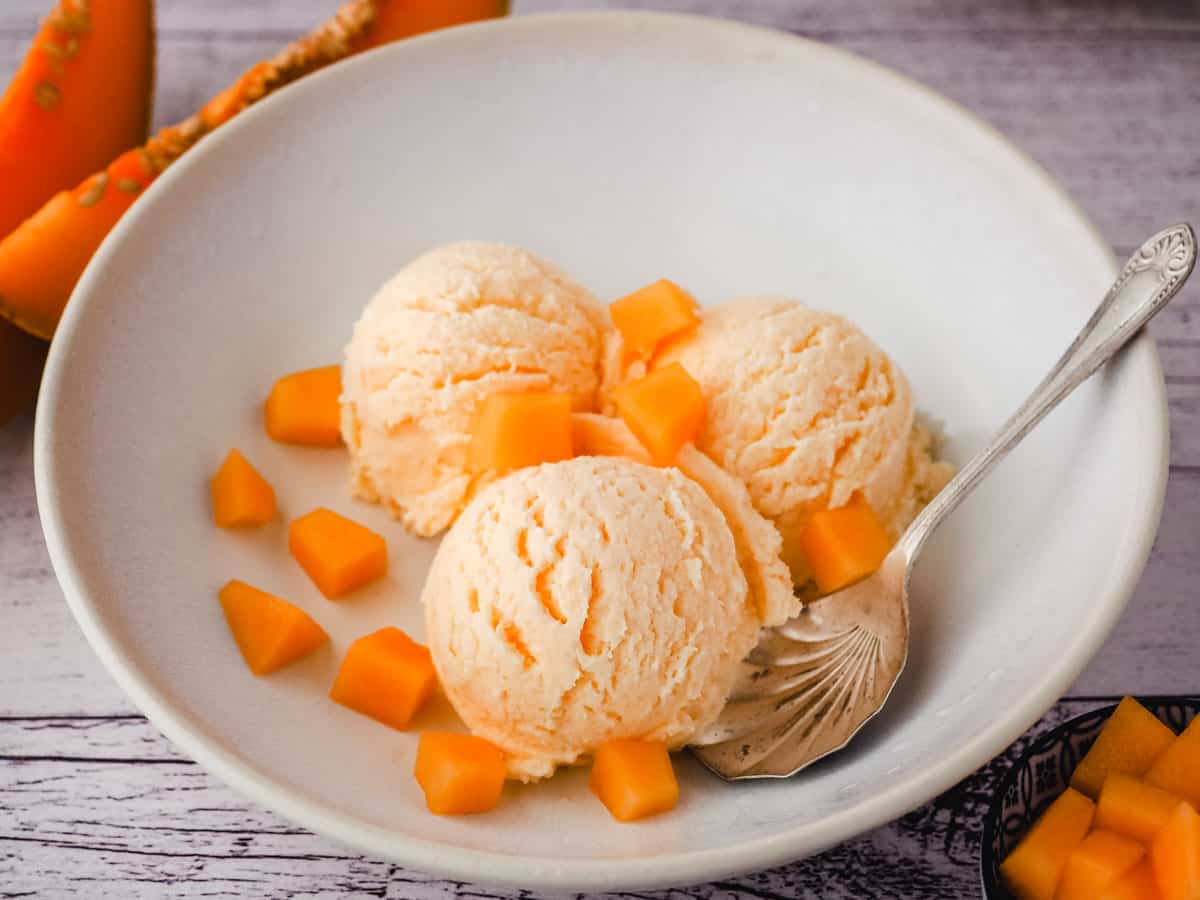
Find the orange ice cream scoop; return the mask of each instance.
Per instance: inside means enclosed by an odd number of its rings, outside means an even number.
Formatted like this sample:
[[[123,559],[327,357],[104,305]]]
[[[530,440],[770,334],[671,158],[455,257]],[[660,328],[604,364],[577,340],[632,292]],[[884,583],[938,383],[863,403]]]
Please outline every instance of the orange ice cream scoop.
[[[757,641],[760,619],[738,559],[736,543],[722,512],[698,484],[675,468],[656,468],[622,458],[580,457],[517,471],[489,486],[469,504],[442,542],[424,588],[426,636],[444,691],[470,730],[504,750],[511,776],[528,781],[551,775],[556,767],[584,761],[607,740],[634,737],[678,748],[717,717],[732,687],[740,662]]]

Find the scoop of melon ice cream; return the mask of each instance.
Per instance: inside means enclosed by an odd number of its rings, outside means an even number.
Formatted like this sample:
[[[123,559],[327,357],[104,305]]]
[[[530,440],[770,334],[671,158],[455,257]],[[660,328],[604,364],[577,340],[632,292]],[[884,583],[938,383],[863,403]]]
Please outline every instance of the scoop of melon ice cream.
[[[654,368],[678,361],[701,384],[706,403],[707,422],[696,444],[716,462],[744,482],[757,509],[775,522],[783,538],[783,555],[798,585],[809,579],[808,568],[799,549],[798,535],[808,513],[843,506],[859,493],[897,534],[950,477],[950,467],[932,461],[929,433],[914,427],[913,397],[907,379],[883,351],[847,319],[781,298],[755,298],[734,301],[706,311],[698,329],[668,346],[653,359]]]
[[[699,485],[722,513],[733,538],[740,566],[747,580],[750,600],[763,626],[781,625],[799,612],[799,600],[794,592],[790,573],[782,558],[782,539],[775,525],[757,511],[744,484],[689,443],[682,447],[673,466]],[[651,456],[621,419],[590,413],[576,413],[572,416],[574,452],[578,455],[622,457],[653,466]]]
[[[346,351],[343,369],[342,432],[351,456],[354,491],[360,498],[385,504],[415,533],[430,537],[447,527],[472,496],[492,476],[467,470],[467,450],[476,409],[485,397],[496,392],[552,390],[570,393],[577,409],[590,409],[596,389],[603,314],[595,298],[561,271],[527,251],[495,244],[464,243],[440,247],[414,260],[378,291],[361,316]]]
[[[511,775],[527,781],[551,775],[556,767],[582,761],[607,739],[632,736],[680,746],[718,715],[732,687],[740,661],[756,643],[759,624],[726,519],[700,487],[676,469],[661,469],[620,458],[578,457],[572,460],[518,471],[487,487],[468,505],[441,543],[423,592],[427,638],[445,693],[470,729],[506,751]]]

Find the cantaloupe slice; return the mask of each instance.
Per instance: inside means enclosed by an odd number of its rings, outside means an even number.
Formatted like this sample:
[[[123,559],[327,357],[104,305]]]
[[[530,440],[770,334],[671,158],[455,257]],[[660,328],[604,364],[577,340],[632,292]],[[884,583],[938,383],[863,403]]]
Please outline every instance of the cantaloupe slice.
[[[1114,772],[1141,777],[1158,756],[1176,738],[1171,729],[1159,720],[1132,697],[1126,696],[1119,704],[1104,726],[1090,749],[1074,770],[1071,780],[1072,787],[1092,798],[1098,797],[1106,777]]]
[[[385,575],[387,570],[388,560],[386,541],[381,535],[326,508],[319,508],[291,522],[289,530],[289,550],[326,598],[336,599]]]
[[[1176,738],[1170,743],[1154,761],[1146,773],[1145,779],[1148,784],[1172,792],[1187,800],[1196,808],[1200,808],[1200,717],[1198,717]]]
[[[237,448],[231,450],[210,484],[214,522],[221,527],[236,527],[262,525],[272,520],[276,513],[276,501],[273,489]]]
[[[679,336],[695,328],[700,320],[694,298],[672,281],[662,279],[610,304],[610,312],[613,323],[621,337],[624,349],[631,354],[645,358],[651,356],[662,341]]]
[[[1151,847],[1151,857],[1159,889],[1164,900],[1200,900],[1200,816],[1190,804],[1182,801],[1155,837]]]
[[[414,774],[425,795],[427,808],[436,815],[456,815],[482,813],[494,809],[500,800],[506,776],[506,766],[503,753],[494,745],[482,738],[470,735],[435,732],[425,732],[420,736]]]
[[[1095,824],[1097,828],[1109,830],[1148,845],[1158,831],[1166,822],[1181,801],[1180,797],[1167,791],[1149,785],[1134,777],[1117,773],[1107,776],[1098,799]]]
[[[397,627],[386,627],[353,642],[347,652],[330,693],[334,701],[393,728],[403,730],[432,694],[437,683],[436,672],[428,648],[416,643]]]
[[[0,102],[0,239],[11,232],[58,192],[75,185],[145,139],[149,122],[154,69],[154,0],[59,0],[43,23],[28,54]]]
[[[274,385],[264,407],[266,431],[271,438],[282,443],[331,447],[341,445],[341,368],[335,365],[301,371],[280,378]]]
[[[667,747],[660,742],[624,739],[606,741],[596,750],[590,780],[590,788],[618,821],[627,822],[649,817],[673,809],[678,801],[679,790]]]
[[[1162,896],[1158,888],[1151,859],[1148,856],[1115,883],[1104,890],[1099,896],[1098,900],[1161,900]]]
[[[139,151],[131,150],[118,157],[106,170],[84,181],[72,190],[60,192],[49,200],[0,243],[0,313],[25,330],[47,339],[53,335],[61,311],[60,296],[69,295],[95,249],[116,222],[154,177],[149,163]]]
[[[377,2],[377,18],[375,26],[352,44],[355,52],[372,48],[402,37],[418,34],[473,21],[505,15],[509,7],[507,0],[383,0]]]
[[[36,396],[48,347],[46,343],[37,339],[5,320],[0,319],[0,426],[31,407]]]
[[[679,363],[672,363],[641,378],[625,383],[614,390],[613,397],[620,416],[651,455],[656,464],[663,466],[671,465],[683,444],[694,440],[704,425],[705,405],[700,386]]]
[[[1067,859],[1056,894],[1056,900],[1094,900],[1101,891],[1113,885],[1145,857],[1147,851],[1143,845],[1124,836],[1105,830],[1094,830],[1084,838]]]
[[[892,546],[891,537],[868,504],[860,500],[844,507],[815,512],[808,517],[799,535],[800,548],[808,563],[818,588],[824,594],[831,593],[869,576],[879,568]]]
[[[1018,845],[1001,863],[1000,870],[1005,883],[1019,900],[1053,900],[1067,858],[1082,841],[1091,828],[1096,806],[1089,798],[1075,790],[1069,788],[1051,804]]]
[[[468,451],[468,465],[474,471],[507,472],[519,468],[570,459],[573,455],[573,441],[571,416],[572,400],[570,394],[550,392],[529,392],[525,393],[499,393],[488,396],[481,405],[474,424]]]
[[[268,674],[312,652],[327,641],[327,634],[307,613],[285,600],[257,589],[243,582],[235,580],[226,584],[218,595],[230,630],[248,667],[256,675]]]
[[[141,162],[157,176],[206,135],[248,107],[301,78],[355,52],[413,34],[427,27],[440,27],[483,14],[496,15],[503,13],[503,3],[480,0],[345,0],[331,19],[285,47],[271,59],[255,64],[195,114],[159,132],[136,151]],[[138,194],[111,190],[100,204],[81,204],[65,191],[52,197],[45,195],[46,204],[7,237],[0,232],[0,313],[35,335],[49,339],[89,258]],[[135,143],[131,141],[118,146],[61,186],[64,190],[92,173],[101,172],[117,153]],[[92,0],[92,6],[133,10],[150,9],[150,0]],[[102,122],[108,108],[99,103],[90,112]],[[97,182],[92,177],[75,192],[76,196]],[[41,142],[29,145],[41,152]],[[76,9],[84,4],[74,0]]]

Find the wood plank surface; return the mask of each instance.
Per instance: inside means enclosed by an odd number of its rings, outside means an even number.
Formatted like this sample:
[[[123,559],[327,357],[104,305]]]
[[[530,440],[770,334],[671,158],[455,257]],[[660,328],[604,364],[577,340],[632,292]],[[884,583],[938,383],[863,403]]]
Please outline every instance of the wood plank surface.
[[[40,535],[32,482],[32,419],[25,417],[0,430],[0,882],[0,898],[337,897],[437,898],[519,896],[435,879],[352,854],[245,802],[174,750],[127,702],[88,649],[60,597]],[[584,0],[524,0],[515,4],[518,14],[612,5],[718,15],[786,30],[847,48],[910,75],[958,101],[1015,140],[1061,180],[1120,254],[1160,224],[1181,219],[1200,222],[1200,1],[1140,2],[878,0],[665,0],[619,3]],[[1172,418],[1171,474],[1162,525],[1148,568],[1124,618],[1072,691],[1034,732],[1123,692],[1200,693],[1200,544],[1200,289],[1194,284],[1152,327],[1162,355]],[[919,811],[809,861],[725,882],[650,895],[656,898],[976,897],[979,817],[1004,762],[998,760]],[[181,119],[238,72],[329,13],[335,0],[159,0],[158,125]],[[15,68],[49,0],[4,0],[0,5],[0,80]]]
[[[260,809],[247,806],[175,750],[143,718],[9,718],[0,721],[0,877],[12,865],[0,889],[0,897],[49,896],[68,898],[253,897],[381,897],[409,900],[455,897],[540,898],[536,893],[499,891],[444,882],[382,862],[345,854],[339,848]],[[647,894],[623,893],[611,897],[696,898],[890,898],[961,898],[972,894],[978,879],[978,833],[994,784],[1005,768],[998,761],[910,815],[815,858],[784,867],[708,885]],[[1062,702],[1022,743],[1055,724],[1100,704],[1094,699]]]

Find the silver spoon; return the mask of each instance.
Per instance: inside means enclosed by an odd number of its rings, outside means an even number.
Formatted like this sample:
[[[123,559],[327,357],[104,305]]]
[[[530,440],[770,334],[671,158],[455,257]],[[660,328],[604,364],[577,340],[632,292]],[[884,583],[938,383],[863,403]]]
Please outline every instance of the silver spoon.
[[[913,565],[930,535],[977,485],[1058,403],[1095,372],[1176,295],[1194,268],[1198,248],[1192,227],[1182,223],[1160,231],[1144,243],[1126,263],[1102,303],[1054,368],[987,446],[974,456],[909,526],[874,576],[807,605],[797,617],[768,632],[746,661],[739,681],[721,717],[692,742],[693,752],[706,766],[725,779],[787,777],[846,745],[885,704],[905,664],[909,642],[908,594]]]

